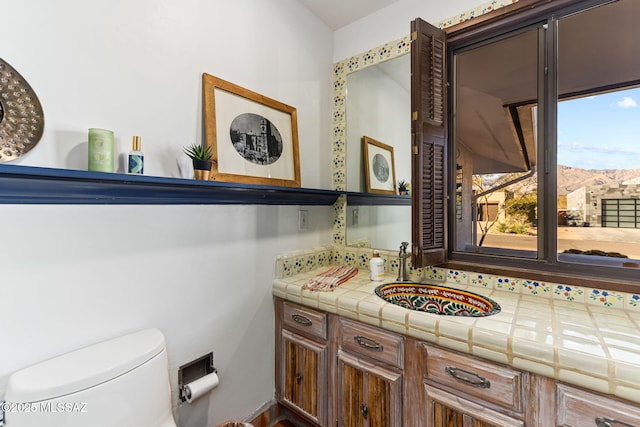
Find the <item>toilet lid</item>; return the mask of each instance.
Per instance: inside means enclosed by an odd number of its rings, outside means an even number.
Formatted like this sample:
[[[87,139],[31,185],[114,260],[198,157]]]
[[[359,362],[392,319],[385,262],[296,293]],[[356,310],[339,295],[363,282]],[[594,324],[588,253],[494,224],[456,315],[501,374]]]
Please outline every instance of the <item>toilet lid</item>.
[[[148,329],[142,331],[103,342],[51,359],[16,372],[9,377],[4,399],[9,402],[35,402],[53,399],[92,387],[119,376],[143,364],[159,354],[165,347],[164,335],[158,329]]]

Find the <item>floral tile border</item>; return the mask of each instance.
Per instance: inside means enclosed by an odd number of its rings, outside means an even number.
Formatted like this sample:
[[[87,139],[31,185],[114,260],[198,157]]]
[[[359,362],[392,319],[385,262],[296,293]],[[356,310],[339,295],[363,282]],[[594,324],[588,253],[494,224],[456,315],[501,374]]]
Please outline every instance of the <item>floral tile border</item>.
[[[346,195],[341,195],[338,199],[333,206],[333,244],[335,245],[344,246],[346,241]]]
[[[364,248],[342,246],[338,245],[333,245],[302,251],[295,251],[290,253],[278,255],[276,258],[274,278],[278,279],[308,272],[320,267],[328,267],[334,265],[344,265],[356,267],[360,269],[369,269],[369,262],[372,257],[374,249],[368,247]],[[394,251],[378,250],[379,253],[384,262],[386,272],[390,274],[397,274],[399,268],[398,253]],[[421,281],[424,277],[426,270],[421,268],[415,269],[408,260],[407,266],[410,280],[415,281]]]
[[[583,288],[571,285],[555,284],[553,291],[553,298],[555,299],[564,300],[572,302],[585,302],[585,289]]]
[[[491,288],[493,281],[493,276],[487,274],[475,273],[469,273],[469,285],[476,286],[486,288]]]
[[[434,267],[429,269],[429,273],[425,278],[433,280],[444,279],[448,285],[466,286],[466,285],[502,291],[572,302],[589,304],[595,306],[615,308],[640,312],[640,294],[635,294],[596,289],[578,286],[545,282],[502,276],[496,276]]]
[[[297,251],[277,256],[275,266],[275,278],[281,278],[288,277],[307,272],[323,266],[330,266],[336,264],[335,254],[332,246],[320,247],[304,251]]]
[[[478,16],[491,12],[495,10],[503,7],[510,4],[516,3],[519,0],[513,0],[501,1],[496,0],[486,3],[468,11],[464,12],[442,21],[437,25],[440,28],[446,28],[466,21]]]

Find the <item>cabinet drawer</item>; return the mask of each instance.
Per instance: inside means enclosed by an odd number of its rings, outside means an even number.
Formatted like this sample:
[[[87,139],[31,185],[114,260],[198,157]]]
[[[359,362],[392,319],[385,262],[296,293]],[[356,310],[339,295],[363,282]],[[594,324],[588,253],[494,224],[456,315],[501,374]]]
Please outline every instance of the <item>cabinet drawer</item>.
[[[630,426],[640,427],[640,408],[630,404],[626,404],[612,398],[608,398],[600,395],[571,387],[561,384],[557,384],[557,409],[556,414],[558,426],[567,427],[584,427],[588,426],[599,427],[611,426],[615,427]]]
[[[428,379],[489,402],[495,403],[518,412],[523,412],[523,389],[524,373],[506,367],[486,362],[456,353],[425,345],[426,359],[426,375]]]
[[[295,330],[325,340],[327,339],[327,317],[326,313],[314,310],[310,308],[286,301],[283,301],[283,322],[286,328]]]
[[[342,318],[340,322],[341,330],[340,344],[342,349],[352,353],[366,356],[399,368],[403,368],[404,362],[404,337],[396,334],[392,333],[370,326],[358,323]]]

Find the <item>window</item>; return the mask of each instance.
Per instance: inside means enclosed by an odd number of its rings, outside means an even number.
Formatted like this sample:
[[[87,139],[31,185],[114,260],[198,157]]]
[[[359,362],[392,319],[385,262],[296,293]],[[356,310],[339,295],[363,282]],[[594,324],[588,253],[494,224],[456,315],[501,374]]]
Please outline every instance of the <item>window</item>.
[[[536,205],[537,183],[537,148],[536,116],[538,101],[539,42],[544,32],[542,23],[519,31],[456,50],[453,55],[451,76],[454,83],[452,129],[450,134],[456,168],[462,171],[462,215],[451,222],[455,238],[451,240],[454,251],[465,252],[504,253],[504,249],[512,250],[514,256],[533,258],[537,255],[535,216],[516,208],[534,195],[534,210]],[[498,210],[492,215],[486,215],[492,200]],[[503,204],[494,202],[503,199]]]
[[[435,251],[439,223],[443,223],[445,253],[440,259],[460,263],[516,267],[555,274],[630,279],[637,278],[637,269],[627,268],[640,266],[640,99],[640,3],[633,0],[579,2],[562,0],[555,2],[540,2],[537,8],[515,6],[479,24],[471,23],[447,35],[445,66],[449,92],[443,103],[447,112],[437,138],[431,135],[438,122],[426,119],[425,101],[414,100],[413,109],[421,114],[414,122],[414,152],[422,164],[414,164],[413,188],[429,188],[425,194],[414,193],[414,236],[415,265],[435,265],[426,253]],[[442,210],[433,205],[439,190],[428,183],[439,166],[431,160],[438,152],[424,146],[443,137],[446,162],[442,177],[447,187],[439,193],[448,201]],[[421,74],[422,95],[437,94],[433,81]]]

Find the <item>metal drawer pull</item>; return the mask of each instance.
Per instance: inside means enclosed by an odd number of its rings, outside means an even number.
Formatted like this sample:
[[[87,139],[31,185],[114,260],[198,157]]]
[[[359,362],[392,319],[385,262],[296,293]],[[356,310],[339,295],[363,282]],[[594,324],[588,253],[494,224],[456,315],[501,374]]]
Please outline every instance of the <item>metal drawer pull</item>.
[[[618,426],[623,427],[636,427],[628,423],[605,417],[599,417],[595,418],[596,427],[614,427]]]
[[[361,407],[361,412],[365,421],[368,417],[368,408],[366,404],[362,404]]]
[[[457,380],[472,386],[480,388],[490,388],[491,385],[489,380],[472,372],[467,371],[459,368],[451,367],[446,367],[445,372]]]
[[[292,318],[295,322],[307,327],[312,326],[313,322],[307,317],[296,313],[293,313],[291,316]]]
[[[365,337],[361,336],[355,336],[354,341],[362,347],[368,350],[373,351],[382,352],[383,350],[383,345],[375,341]]]

